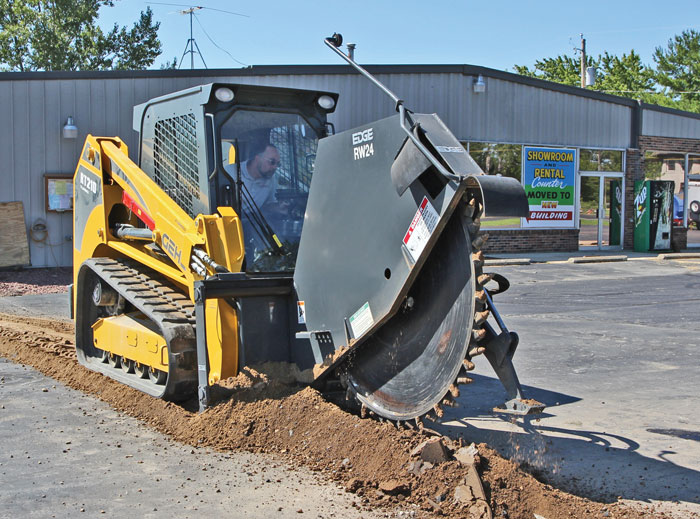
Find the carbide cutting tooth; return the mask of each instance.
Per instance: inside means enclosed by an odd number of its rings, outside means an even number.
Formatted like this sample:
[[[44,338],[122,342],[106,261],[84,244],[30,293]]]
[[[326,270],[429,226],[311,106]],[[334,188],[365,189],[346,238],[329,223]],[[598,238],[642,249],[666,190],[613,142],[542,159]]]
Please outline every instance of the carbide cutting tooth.
[[[354,393],[349,386],[346,390],[345,396],[345,400],[349,402],[350,402],[353,400],[354,396]]]
[[[470,371],[474,369],[475,368],[475,364],[471,362],[471,361],[467,359],[463,359],[463,368],[464,366],[465,370]]]
[[[433,411],[437,417],[437,418],[441,418],[444,416],[444,412],[440,404],[435,404],[433,407]]]
[[[363,403],[361,407],[360,414],[361,418],[366,418],[368,414],[368,409],[366,405],[364,404]]]
[[[483,286],[489,282],[493,279],[493,274],[488,273],[484,273],[479,276],[477,280],[479,284]]]
[[[423,423],[420,417],[416,417],[414,420],[415,426],[420,430],[424,429],[423,428]]]
[[[477,251],[472,254],[473,263],[474,261],[475,266],[479,266],[483,265],[485,259],[483,251]]]
[[[460,392],[458,386],[454,384],[452,384],[449,388],[449,392],[453,398],[457,399],[460,395]]]
[[[481,249],[484,244],[488,239],[489,235],[487,234],[482,234],[473,240],[472,244],[472,248],[477,251]]]
[[[474,329],[472,333],[472,338],[473,336],[474,340],[478,342],[482,340],[486,337],[487,333],[484,329]],[[468,355],[473,356],[471,352],[471,350]]]
[[[465,385],[469,384],[473,382],[473,379],[472,379],[468,377],[458,377],[456,380],[457,383],[461,385]]]
[[[485,303],[486,301],[486,295],[484,290],[480,290],[475,293],[475,300],[479,303]]]
[[[491,313],[487,310],[481,312],[477,312],[475,315],[475,319],[474,324],[475,326],[479,326],[483,324],[488,318],[490,314]]]
[[[473,198],[469,200],[467,207],[465,210],[465,214],[470,217],[472,218],[476,215],[477,207],[477,202],[475,198]]]
[[[472,222],[468,223],[467,225],[469,233],[473,235],[477,234],[480,230],[481,222],[479,217],[477,217],[472,219]]]
[[[478,355],[482,354],[486,351],[486,347],[475,347],[471,349],[470,349],[468,353],[472,358]]]

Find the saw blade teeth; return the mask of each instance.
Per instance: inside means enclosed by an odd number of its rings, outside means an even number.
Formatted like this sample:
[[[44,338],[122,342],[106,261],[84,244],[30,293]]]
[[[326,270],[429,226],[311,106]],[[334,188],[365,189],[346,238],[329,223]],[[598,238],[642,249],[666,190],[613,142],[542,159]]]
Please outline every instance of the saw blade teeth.
[[[472,379],[468,377],[458,377],[456,380],[457,383],[461,385],[467,385],[473,382],[473,379]]]
[[[478,276],[477,281],[481,286],[485,285],[493,279],[493,274],[487,273],[485,273]]]
[[[483,324],[487,320],[491,313],[487,310],[481,312],[477,312],[475,315],[475,320],[474,324],[475,326],[479,326]]]
[[[487,349],[484,347],[475,347],[471,349],[470,349],[468,353],[470,357],[474,357],[484,353]]]
[[[416,417],[414,420],[415,427],[422,431],[423,428],[423,423],[421,418],[420,417]]]
[[[449,389],[449,392],[452,397],[456,399],[457,398],[460,396],[460,392],[458,387],[456,384],[452,384]]]
[[[476,217],[478,218],[474,218],[471,222],[467,223],[469,233],[473,235],[475,235],[479,232],[481,224],[480,218]]]
[[[476,215],[477,209],[477,202],[475,198],[471,198],[468,203],[465,209],[465,213],[468,217],[472,218]]]
[[[489,236],[488,234],[482,234],[473,240],[472,245],[473,249],[477,251],[481,249],[487,240],[488,240]]]
[[[472,336],[476,342],[478,342],[482,340],[486,337],[487,333],[483,328],[478,328],[480,329],[474,329],[472,333]],[[470,351],[469,356],[473,356]]]
[[[433,407],[433,411],[435,414],[437,418],[441,418],[444,416],[444,412],[440,404],[435,404]]]
[[[480,290],[475,292],[475,299],[477,303],[485,303],[486,301],[486,295],[484,290]]]
[[[367,417],[368,415],[368,410],[367,406],[363,403],[361,406],[360,415],[363,419]]]
[[[463,366],[466,371],[470,371],[474,369],[475,368],[475,364],[469,360],[467,359],[463,359]]]

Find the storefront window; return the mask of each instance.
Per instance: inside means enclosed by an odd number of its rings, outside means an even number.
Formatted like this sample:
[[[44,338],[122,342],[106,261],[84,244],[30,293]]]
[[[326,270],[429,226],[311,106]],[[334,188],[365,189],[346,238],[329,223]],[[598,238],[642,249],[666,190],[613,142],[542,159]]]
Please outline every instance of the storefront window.
[[[521,172],[522,146],[515,144],[501,144],[481,142],[470,142],[468,145],[469,152],[472,157],[486,174],[493,175],[499,175],[507,177],[511,177],[521,181]],[[521,218],[492,218],[486,217],[482,219],[482,228],[488,228],[492,229],[499,228],[504,229],[521,228]]]
[[[579,170],[584,171],[609,172],[623,172],[623,152],[616,150],[580,149],[579,153],[580,157]]]
[[[687,224],[689,229],[687,238],[689,247],[696,247],[700,246],[700,157],[689,155],[688,160],[687,199]]]

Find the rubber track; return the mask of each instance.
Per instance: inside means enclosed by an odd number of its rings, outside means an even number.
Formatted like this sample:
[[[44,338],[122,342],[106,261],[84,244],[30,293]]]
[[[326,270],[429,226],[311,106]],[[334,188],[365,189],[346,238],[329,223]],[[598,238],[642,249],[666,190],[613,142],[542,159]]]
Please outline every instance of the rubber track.
[[[154,396],[170,400],[184,400],[196,394],[196,370],[195,307],[188,297],[171,286],[164,276],[144,266],[129,260],[117,260],[109,258],[93,258],[84,262],[82,268],[88,268],[155,324],[160,334],[167,342],[169,354],[169,372],[165,385],[157,385],[146,379],[140,379],[137,375],[124,373],[120,368],[114,368],[93,358],[90,362],[85,363],[88,367]]]

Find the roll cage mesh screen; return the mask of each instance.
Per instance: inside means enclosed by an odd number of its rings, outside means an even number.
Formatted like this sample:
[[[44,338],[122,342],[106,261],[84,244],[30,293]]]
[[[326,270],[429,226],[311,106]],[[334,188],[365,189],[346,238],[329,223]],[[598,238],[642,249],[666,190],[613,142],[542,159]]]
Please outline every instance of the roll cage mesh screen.
[[[198,146],[196,135],[196,120],[194,114],[186,114],[175,117],[158,121],[155,125],[154,150],[154,181],[188,214],[194,218],[195,201],[199,198]]]
[[[277,173],[278,177],[279,187],[283,189],[293,189],[297,192],[308,193],[313,171],[313,164],[318,143],[315,137],[304,137],[299,129],[299,125],[290,125],[271,129],[270,142],[279,150],[281,166]]]

